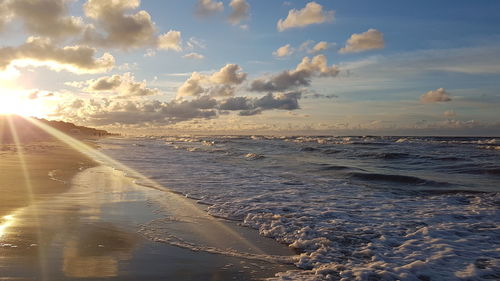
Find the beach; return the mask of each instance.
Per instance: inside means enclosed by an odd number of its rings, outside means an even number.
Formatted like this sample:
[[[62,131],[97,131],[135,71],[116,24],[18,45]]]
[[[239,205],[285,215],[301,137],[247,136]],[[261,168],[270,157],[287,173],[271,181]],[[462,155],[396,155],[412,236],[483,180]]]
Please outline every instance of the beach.
[[[11,147],[3,151],[2,171],[10,171],[2,173],[1,192],[9,196],[1,196],[0,247],[0,280],[214,280],[253,280],[272,277],[275,273],[293,269],[293,251],[271,239],[262,237],[254,230],[239,226],[234,222],[215,218],[208,215],[203,205],[176,193],[136,184],[137,178],[128,177],[125,173],[108,166],[99,164],[58,142],[24,144],[22,150],[27,169],[23,171],[16,153]],[[30,175],[27,183],[23,182],[24,171]],[[32,192],[26,191],[25,184]]]
[[[60,142],[54,141],[46,141],[42,142],[35,142],[20,144],[19,146],[15,144],[4,144],[0,145],[0,169],[2,172],[0,180],[0,191],[2,195],[0,198],[0,217],[7,215],[15,209],[27,206],[35,201],[43,199],[49,198],[65,191],[70,187],[69,183],[74,175],[81,170],[95,165],[95,162],[79,152]]]

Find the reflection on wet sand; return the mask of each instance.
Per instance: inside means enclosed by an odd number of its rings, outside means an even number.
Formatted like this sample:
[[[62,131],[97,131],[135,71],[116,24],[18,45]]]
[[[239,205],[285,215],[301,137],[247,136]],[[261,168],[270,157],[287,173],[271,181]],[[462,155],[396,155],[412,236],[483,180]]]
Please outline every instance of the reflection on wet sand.
[[[14,223],[14,216],[12,215],[7,215],[0,218],[0,239],[4,235],[9,227],[10,226]]]
[[[183,203],[179,203],[173,194],[134,184],[132,179],[126,177],[120,172],[104,166],[88,169],[78,174],[67,192],[32,204],[0,219],[0,245],[12,245],[8,247],[0,247],[0,276],[17,280],[72,280],[84,278],[97,279],[136,280],[236,280],[248,280],[272,276],[274,272],[290,269],[289,265],[271,263],[257,259],[246,264],[252,256],[244,257],[243,253],[286,255],[292,254],[284,247],[278,247],[273,241],[259,237],[256,232],[248,232],[246,238],[233,239],[237,226],[231,223],[224,223],[224,228],[214,227],[213,219],[202,213],[194,213]],[[138,234],[141,227],[153,226],[156,221],[161,221],[161,227],[153,230],[156,235],[176,235],[195,247],[186,249],[184,245],[166,244],[156,243],[162,238],[156,239]],[[229,254],[204,249],[233,249]],[[236,251],[242,255],[230,254]]]
[[[137,235],[125,232],[109,224],[103,224],[101,225],[94,225],[88,228],[84,229],[72,240],[65,243],[64,248],[64,254],[63,271],[65,275],[69,277],[88,278],[92,277],[96,278],[113,277],[118,276],[118,271],[119,261],[130,260],[132,257],[132,252],[139,240]]]

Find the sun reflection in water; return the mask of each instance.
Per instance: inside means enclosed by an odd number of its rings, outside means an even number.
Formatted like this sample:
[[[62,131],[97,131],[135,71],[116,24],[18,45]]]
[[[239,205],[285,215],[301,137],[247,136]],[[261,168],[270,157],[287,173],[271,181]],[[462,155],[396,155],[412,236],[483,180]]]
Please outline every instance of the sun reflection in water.
[[[13,215],[5,215],[7,216],[3,216],[0,221],[0,239],[5,235],[7,230],[14,222],[14,220],[15,220]]]

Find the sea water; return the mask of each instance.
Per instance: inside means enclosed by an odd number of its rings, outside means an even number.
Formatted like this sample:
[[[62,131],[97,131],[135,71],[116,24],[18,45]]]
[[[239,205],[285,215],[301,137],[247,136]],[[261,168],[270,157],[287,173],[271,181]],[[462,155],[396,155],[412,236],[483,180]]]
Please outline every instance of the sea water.
[[[298,270],[279,273],[274,280],[500,280],[500,139],[490,138],[412,137],[321,137],[214,136],[200,137],[184,136],[170,137],[110,138],[101,141],[102,151],[175,192],[179,192],[209,206],[208,211],[211,215],[238,221],[243,225],[257,229],[261,235],[272,238],[296,250],[295,264]]]

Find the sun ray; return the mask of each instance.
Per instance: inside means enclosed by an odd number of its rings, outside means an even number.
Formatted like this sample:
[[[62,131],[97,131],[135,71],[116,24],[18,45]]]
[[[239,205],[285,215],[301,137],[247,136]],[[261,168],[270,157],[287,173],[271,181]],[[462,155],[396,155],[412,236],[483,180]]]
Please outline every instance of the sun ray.
[[[28,121],[74,149],[93,159],[107,165],[123,171],[127,174],[146,183],[147,186],[158,190],[174,193],[169,189],[149,178],[137,171],[106,155],[86,144],[66,134],[43,123],[35,119],[27,117],[23,117]],[[214,218],[210,217],[212,224],[230,235],[231,239],[241,242],[245,246],[259,254],[265,254],[264,251],[243,237],[235,231]],[[205,212],[194,205],[188,198],[178,195],[176,197],[181,205],[199,216],[206,216]],[[202,230],[192,229],[207,238],[211,238],[200,232]]]
[[[35,221],[37,233],[37,241],[39,246],[38,251],[39,263],[42,275],[42,280],[48,280],[47,277],[45,261],[46,262],[44,250],[42,249],[43,245],[40,243],[41,239],[41,236],[39,220],[38,211],[35,205],[33,204],[34,200],[33,188],[32,183],[27,164],[24,157],[24,149],[21,142],[17,131],[16,126],[12,119],[12,116],[9,115],[7,116],[8,124],[16,149],[17,154],[20,164],[20,168],[22,169],[24,184],[27,191],[28,198],[30,203],[33,207],[33,214],[35,217]]]

